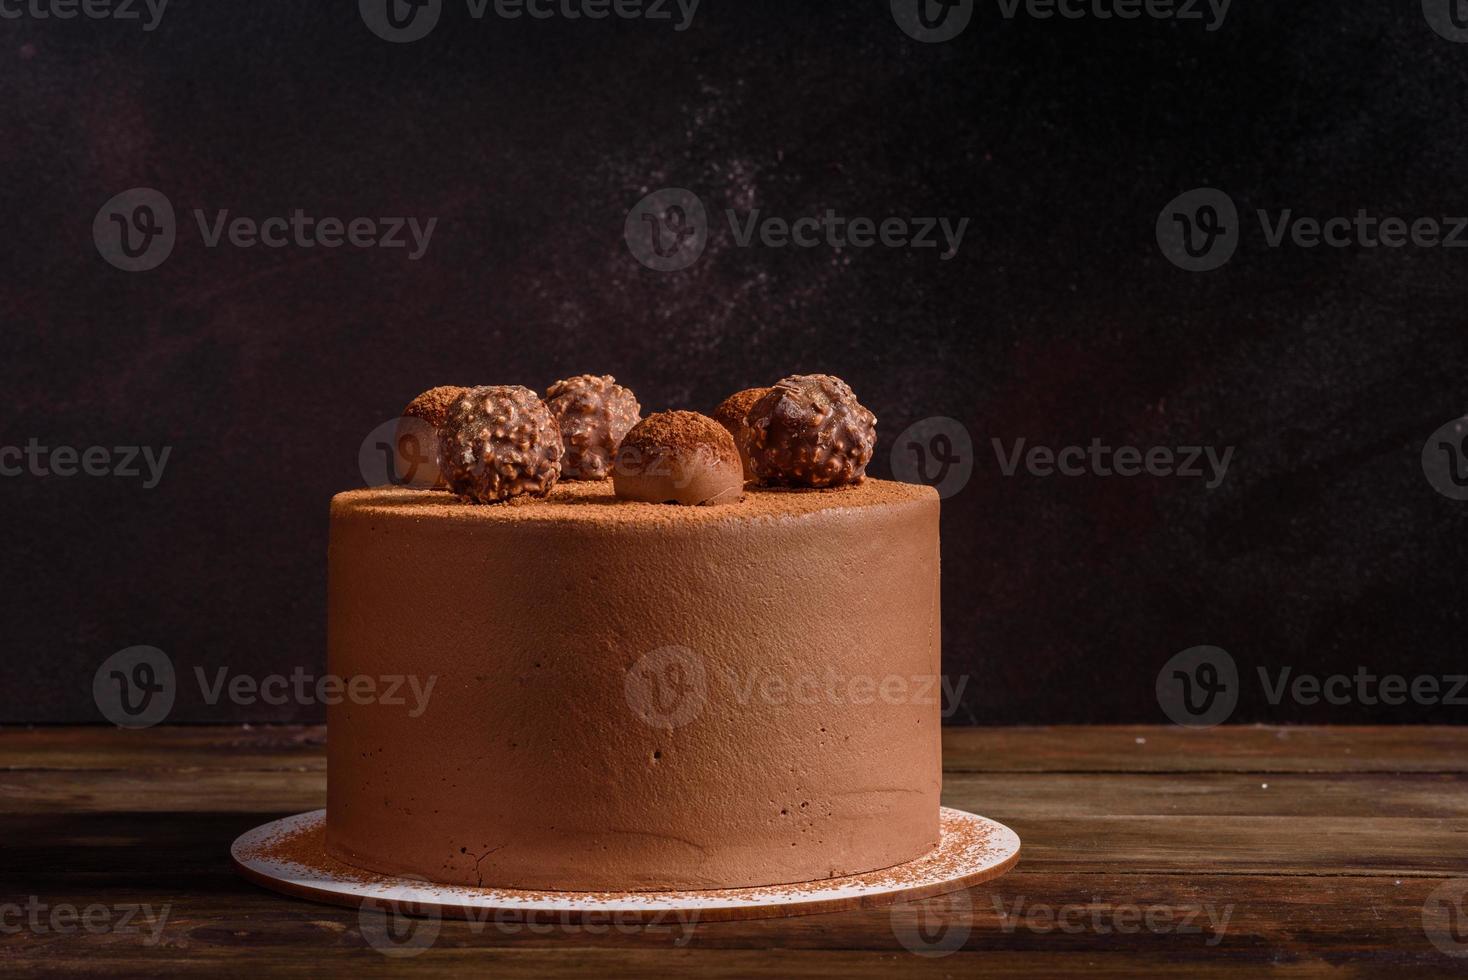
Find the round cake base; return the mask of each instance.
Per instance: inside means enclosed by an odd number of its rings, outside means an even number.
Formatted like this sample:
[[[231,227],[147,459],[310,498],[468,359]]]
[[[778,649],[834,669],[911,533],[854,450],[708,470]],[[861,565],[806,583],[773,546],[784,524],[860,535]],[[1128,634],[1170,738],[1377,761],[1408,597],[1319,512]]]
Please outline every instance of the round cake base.
[[[483,921],[490,916],[531,921],[548,916],[571,922],[583,917],[614,917],[620,921],[660,921],[669,914],[712,921],[774,917],[835,911],[856,907],[878,907],[954,891],[996,878],[1010,870],[1018,861],[1021,840],[1010,828],[986,818],[947,807],[940,811],[941,839],[934,851],[914,861],[878,871],[803,883],[735,889],[607,892],[534,891],[439,884],[415,878],[380,875],[347,865],[325,854],[323,809],[275,820],[241,835],[230,848],[235,870],[254,883],[291,896],[337,905],[387,907],[411,915],[443,916]]]

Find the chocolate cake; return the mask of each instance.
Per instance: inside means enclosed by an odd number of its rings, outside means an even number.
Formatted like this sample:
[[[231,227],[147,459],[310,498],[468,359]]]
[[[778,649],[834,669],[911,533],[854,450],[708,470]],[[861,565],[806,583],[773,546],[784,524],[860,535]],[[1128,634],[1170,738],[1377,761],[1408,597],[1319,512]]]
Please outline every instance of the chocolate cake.
[[[939,497],[933,489],[865,478],[875,423],[865,411],[829,403],[850,393],[822,375],[791,379],[754,419],[754,459],[783,484],[743,486],[739,454],[722,424],[683,412],[645,418],[606,480],[521,480],[501,465],[505,483],[532,491],[491,504],[473,465],[481,456],[496,466],[495,427],[480,410],[508,389],[471,389],[440,435],[448,447],[474,447],[444,458],[461,493],[387,486],[339,494],[331,506],[328,621],[329,671],[342,677],[414,674],[433,691],[417,715],[400,703],[343,701],[329,708],[326,844],[331,856],[367,870],[457,884],[572,891],[728,888],[810,881],[891,867],[926,855],[939,840],[940,730]],[[718,494],[647,490],[659,454],[673,454],[667,478],[676,488],[721,474]],[[805,471],[828,488],[789,487]],[[637,447],[634,480],[616,471]],[[809,411],[807,445],[799,414]]]

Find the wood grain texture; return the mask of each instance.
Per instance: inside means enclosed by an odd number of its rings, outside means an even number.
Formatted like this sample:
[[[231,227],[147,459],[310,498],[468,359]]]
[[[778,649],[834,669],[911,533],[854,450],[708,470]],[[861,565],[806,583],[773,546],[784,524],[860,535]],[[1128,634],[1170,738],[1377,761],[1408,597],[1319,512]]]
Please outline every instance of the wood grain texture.
[[[1169,726],[1060,726],[944,729],[945,770],[953,771],[1002,772],[1037,771],[1199,772],[1204,771],[1266,772],[1468,772],[1468,728],[1440,726],[1365,727],[1357,726],[1305,727],[1227,726],[1197,731]]]
[[[323,805],[321,730],[297,727],[256,729],[0,729],[0,970],[8,974],[162,976],[211,973],[294,976],[488,973],[512,977],[692,975],[702,977],[787,976],[1224,976],[1272,971],[1298,976],[1464,975],[1468,946],[1436,947],[1423,922],[1434,892],[1468,876],[1468,775],[1462,772],[1468,737],[1454,729],[1221,729],[1203,733],[1158,729],[975,729],[946,731],[945,802],[999,819],[1018,830],[1026,846],[1019,869],[993,883],[921,902],[780,920],[721,923],[439,922],[433,944],[411,957],[389,957],[372,944],[384,924],[357,911],[288,900],[250,885],[229,872],[227,848],[234,836],[273,817]],[[89,932],[68,921],[66,910],[90,908],[108,927]],[[120,929],[124,907],[143,909]],[[60,930],[47,918],[61,908]]]

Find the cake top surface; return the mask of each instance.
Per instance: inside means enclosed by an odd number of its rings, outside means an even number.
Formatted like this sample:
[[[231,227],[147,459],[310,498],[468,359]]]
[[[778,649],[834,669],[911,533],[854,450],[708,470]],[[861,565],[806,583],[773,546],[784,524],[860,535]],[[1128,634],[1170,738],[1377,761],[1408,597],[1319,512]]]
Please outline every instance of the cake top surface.
[[[938,504],[938,494],[932,487],[868,478],[858,485],[829,489],[747,487],[739,503],[711,506],[674,506],[617,499],[610,481],[557,483],[546,498],[520,504],[508,503],[485,506],[467,503],[446,492],[394,487],[380,487],[343,492],[333,499],[333,510],[352,509],[426,519],[452,519],[472,522],[546,524],[585,523],[608,525],[689,526],[727,522],[796,517],[828,511],[923,503]]]

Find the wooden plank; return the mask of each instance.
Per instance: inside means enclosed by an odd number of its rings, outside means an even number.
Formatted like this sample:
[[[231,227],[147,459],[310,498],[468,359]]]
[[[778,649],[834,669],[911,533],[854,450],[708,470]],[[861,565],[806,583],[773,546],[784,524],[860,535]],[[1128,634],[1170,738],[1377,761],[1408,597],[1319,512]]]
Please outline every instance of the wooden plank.
[[[161,867],[177,873],[229,870],[229,846],[236,837],[271,818],[272,814],[246,813],[114,813],[39,813],[0,816],[0,881],[18,875],[110,874],[124,877],[154,875]]]
[[[785,969],[874,971],[879,964],[904,974],[941,963],[948,975],[989,972],[1000,964],[1026,975],[1080,968],[1089,962],[1106,971],[1160,972],[1168,962],[1190,974],[1219,965],[1259,968],[1272,964],[1345,968],[1448,970],[1462,965],[1434,946],[1422,927],[1421,909],[1438,880],[1339,879],[1324,887],[1318,880],[1257,876],[1148,876],[1016,873],[967,892],[907,905],[778,920],[712,923],[670,922],[642,928],[612,921],[576,924],[548,919],[533,923],[442,921],[432,945],[420,955],[393,961],[376,950],[369,939],[374,923],[354,910],[281,898],[223,873],[95,878],[4,876],[7,893],[37,895],[43,917],[58,906],[146,904],[149,912],[129,934],[37,932],[29,928],[0,939],[0,961],[9,966],[94,961],[127,969],[153,964],[234,970],[253,963],[272,973],[306,959],[323,969],[374,969],[379,961],[436,971],[468,966],[470,951],[484,954],[477,965],[499,964],[512,971],[538,965],[553,975],[573,949],[582,951],[587,968],[641,965],[656,972],[686,968],[712,977],[733,966],[766,975]]]
[[[325,806],[325,773],[319,770],[205,771],[176,770],[100,771],[63,778],[52,772],[24,771],[0,771],[0,813],[49,813],[127,811],[137,813],[168,812],[252,812],[286,814]]]
[[[1239,873],[1297,875],[1460,876],[1468,873],[1468,818],[1365,816],[1058,814],[1028,816],[989,806],[990,814],[1015,829],[1025,843],[1021,862],[1026,869],[1140,873],[1155,872]],[[151,811],[144,812],[64,811],[38,806],[29,812],[0,815],[0,868],[25,869],[145,871],[156,866],[160,854],[188,866],[203,866],[224,858],[229,843],[238,834],[285,812]],[[170,798],[166,792],[159,797],[165,806]]]
[[[1468,726],[1330,727],[1225,726],[1199,731],[1161,725],[985,728],[944,728],[945,769],[966,772],[1468,772]],[[324,726],[161,727],[132,732],[102,726],[27,727],[0,727],[0,769],[324,769]]]
[[[555,921],[517,930],[491,923],[444,922],[433,946],[415,958],[389,959],[370,946],[357,912],[284,898],[245,883],[228,871],[227,846],[234,836],[270,818],[323,805],[323,731],[314,725],[274,728],[161,728],[138,732],[86,728],[0,729],[0,911],[17,897],[80,907],[144,902],[171,910],[155,946],[132,934],[0,930],[0,972],[45,975],[190,976],[205,972],[314,976],[337,971],[376,975],[488,972],[510,976],[643,976],[674,971],[702,976],[975,975],[1219,976],[1270,970],[1307,976],[1462,975],[1468,958],[1449,958],[1423,929],[1423,906],[1433,887],[1468,876],[1468,730],[1460,729],[1072,728],[945,730],[945,800],[1011,824],[1026,842],[1019,869],[990,885],[912,906],[758,922],[695,924],[688,939],[678,922],[657,933],[608,922],[601,933]],[[946,956],[916,956],[910,945],[963,932],[957,950]],[[1229,921],[1222,934],[1180,927],[1193,908],[1193,923]]]
[[[944,769],[952,771],[995,772],[1195,772],[1218,771],[1255,772],[1468,772],[1468,726],[1279,727],[1229,726],[1197,731],[1170,726],[1070,726],[1064,727],[944,728]]]
[[[165,726],[133,731],[107,726],[58,726],[34,727],[0,726],[0,770],[14,770],[223,769],[234,771],[281,769],[325,769],[325,726],[217,726],[199,727]]]
[[[1011,819],[1008,823],[1025,842],[1021,860],[1028,868],[1102,872],[1123,869],[1131,873],[1184,871],[1292,875],[1468,876],[1468,820],[1431,820],[1316,817],[1122,817]]]
[[[167,951],[113,960],[85,954],[41,958],[0,958],[0,962],[19,974],[70,978],[93,976],[150,978],[200,975],[201,968],[309,980],[349,972],[352,976],[437,977],[491,976],[510,980],[583,980],[587,977],[636,980],[667,975],[725,980],[765,977],[816,980],[838,977],[890,979],[894,976],[948,979],[967,976],[1034,978],[1041,980],[1080,975],[1121,980],[1152,977],[1174,980],[1181,975],[1204,980],[1237,976],[1266,969],[1280,977],[1372,977],[1387,969],[1412,969],[1414,977],[1462,977],[1446,968],[1433,973],[1413,959],[1382,954],[1371,961],[1371,967],[1333,969],[1318,959],[1283,963],[1261,954],[1243,963],[1216,958],[1180,958],[1170,954],[1118,951],[1085,954],[968,952],[942,959],[925,959],[909,955],[838,951],[669,951],[561,949],[555,950],[435,948],[414,959],[391,960],[366,951],[304,953],[296,948],[259,950],[232,961],[200,962],[191,952]]]
[[[943,803],[1000,820],[1037,817],[1142,816],[1367,817],[1468,818],[1468,774],[1419,773],[1396,775],[1372,773],[1320,774],[1179,773],[1175,774],[1090,773],[945,773]]]
[[[1016,773],[990,774],[958,772],[945,774],[943,803],[999,819],[1110,816],[1256,816],[1306,817],[1321,814],[1340,817],[1468,818],[1468,774],[1244,774]],[[97,813],[125,808],[128,812],[250,812],[284,814],[325,806],[325,777],[319,770],[213,771],[142,770],[134,772],[96,771],[79,778],[35,771],[0,771],[0,813]]]
[[[1007,818],[1024,842],[1020,866],[1033,870],[1132,873],[1233,873],[1293,875],[1468,876],[1468,820],[1367,818],[1147,817],[1118,817]],[[226,858],[228,846],[235,836],[275,815],[271,814],[159,814],[96,814],[74,825],[57,816],[34,815],[24,819],[57,824],[55,834],[0,846],[0,868],[26,870],[145,872],[164,860],[182,867],[208,867]],[[13,843],[27,827],[8,816],[0,820],[0,833]]]

